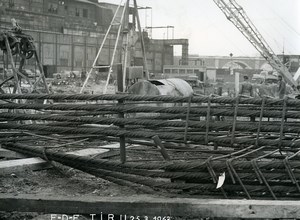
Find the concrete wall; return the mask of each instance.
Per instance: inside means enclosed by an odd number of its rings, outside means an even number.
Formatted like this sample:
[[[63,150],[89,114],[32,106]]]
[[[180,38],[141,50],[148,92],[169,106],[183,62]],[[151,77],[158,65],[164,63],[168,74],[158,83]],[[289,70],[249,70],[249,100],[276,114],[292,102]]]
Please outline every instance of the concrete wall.
[[[81,70],[82,68],[87,69],[91,68],[93,62],[96,56],[98,50],[104,38],[93,38],[85,36],[79,36],[58,34],[44,33],[35,33],[37,45],[41,45],[41,47],[38,47],[41,60],[44,65],[53,65],[57,66],[58,73],[61,70]],[[97,64],[102,65],[108,65],[110,62],[112,54],[114,47],[115,39],[108,39],[104,45],[103,49],[98,60]],[[116,63],[120,62],[120,56],[117,55],[115,58]],[[29,34],[33,34],[30,31]]]
[[[172,65],[174,56],[173,53],[173,46],[164,43],[164,40],[155,40],[151,39],[151,40],[146,38],[145,40],[145,44],[148,68],[150,73],[163,73],[163,66],[166,65]],[[135,54],[136,60],[139,60],[139,63],[136,63],[136,65],[142,65],[141,60],[142,62],[142,55],[141,44],[139,40],[138,40],[135,45]]]

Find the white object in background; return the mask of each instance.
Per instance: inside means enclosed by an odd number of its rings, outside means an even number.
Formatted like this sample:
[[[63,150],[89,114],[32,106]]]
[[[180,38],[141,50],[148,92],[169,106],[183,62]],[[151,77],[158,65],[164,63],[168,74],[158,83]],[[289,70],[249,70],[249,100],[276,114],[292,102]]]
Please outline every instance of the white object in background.
[[[223,173],[219,176],[217,185],[216,189],[217,189],[223,186],[225,179],[225,172]]]
[[[293,78],[294,78],[295,81],[297,81],[300,76],[300,68],[298,68],[298,69]]]

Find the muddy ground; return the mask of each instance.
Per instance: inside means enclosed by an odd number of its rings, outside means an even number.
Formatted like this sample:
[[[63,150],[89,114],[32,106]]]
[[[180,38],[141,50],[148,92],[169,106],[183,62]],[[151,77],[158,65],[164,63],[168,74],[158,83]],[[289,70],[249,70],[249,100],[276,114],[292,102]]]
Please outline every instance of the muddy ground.
[[[3,193],[16,195],[21,194],[58,196],[68,196],[73,197],[88,196],[115,197],[141,195],[146,193],[136,189],[125,186],[118,185],[105,180],[57,163],[53,163],[54,168],[35,171],[29,169],[21,172],[16,172],[3,175],[0,174],[0,197],[2,192]],[[37,213],[8,213],[0,212],[0,220],[25,220],[29,219],[42,220],[46,219],[51,220],[50,215],[44,215]],[[110,160],[119,160],[119,154],[115,156],[110,156]],[[80,150],[80,148],[72,149],[63,148],[62,151],[69,151]],[[46,145],[46,142],[39,142],[38,145],[42,146]],[[10,159],[0,158],[1,161]],[[103,145],[107,144],[107,141],[100,144]],[[96,147],[90,143],[90,147]],[[81,219],[91,219],[82,217]]]
[[[1,198],[1,193],[17,195],[22,194],[52,196],[58,196],[79,197],[83,196],[110,197],[115,197],[138,196],[144,195],[154,197],[166,197],[165,192],[148,193],[138,188],[130,188],[132,187],[118,185],[105,180],[54,162],[54,168],[35,171],[29,169],[21,172],[10,173],[3,175],[0,174],[0,196]],[[0,220],[31,220],[29,219],[38,220],[51,220],[50,214],[38,213],[14,213],[0,212]],[[142,151],[134,151],[127,151],[128,160],[139,160],[159,158],[159,160],[163,160],[159,152],[148,152],[146,156]],[[118,154],[114,156],[110,156],[111,160],[119,161],[120,159]],[[90,216],[81,216],[78,220],[91,220]],[[74,149],[60,149],[64,151],[74,151]],[[39,142],[38,145],[44,145],[47,143]],[[1,160],[9,160],[5,158],[0,159]],[[174,197],[174,194],[169,196]],[[101,219],[104,220],[105,216]],[[107,144],[106,142],[101,144]]]
[[[16,195],[20,194],[60,196],[71,196],[78,197],[83,196],[110,197],[139,196],[144,195],[154,197],[162,197],[163,195],[158,192],[157,194],[147,194],[143,191],[125,186],[121,186],[110,182],[76,170],[70,169],[64,166],[58,166],[54,168],[36,171],[28,170],[21,173],[14,173],[0,176],[0,193],[7,193]],[[0,220],[51,220],[51,214],[38,213],[4,212],[0,212]],[[77,220],[91,220],[91,216],[80,216]],[[171,220],[195,219],[193,218],[179,218],[172,217]],[[103,220],[108,219],[104,214],[102,218],[94,218],[94,220]],[[71,219],[72,215],[68,217]],[[54,219],[58,220],[58,218]]]
[[[71,168],[54,162],[54,168],[35,171],[31,170],[27,170],[20,172],[3,175],[0,174],[0,198],[2,193],[15,195],[22,194],[50,196],[58,196],[79,197],[84,196],[107,197],[145,196],[156,197],[164,197],[169,198],[180,197],[199,198],[199,194],[194,196],[176,192],[152,191],[145,187],[135,188],[118,185],[108,181]],[[140,145],[132,145],[128,144],[126,153],[128,162],[133,161],[145,163],[153,161],[157,161],[162,164],[164,160],[159,150],[155,147]],[[0,212],[0,220],[28,220],[32,219],[37,220],[52,220],[50,214],[38,213],[10,213]],[[58,151],[74,151],[88,148],[102,148],[112,143],[105,141],[90,141],[75,144],[71,146],[59,148]],[[168,152],[172,160],[181,160],[181,158],[191,158],[195,157],[199,158],[203,157],[207,158],[208,155],[201,153],[168,150]],[[100,155],[93,155],[92,157],[98,159],[103,158],[115,161],[120,161],[119,148],[112,149],[108,152]],[[47,141],[38,141],[33,144],[41,146],[58,145]],[[91,220],[90,216],[83,216],[78,220]],[[171,218],[181,220],[194,218]],[[5,157],[0,160],[8,160]],[[207,197],[201,196],[201,198],[209,198]],[[57,217],[53,220],[59,220]],[[104,218],[100,220],[106,220]]]
[[[16,195],[20,194],[41,195],[48,195],[53,196],[57,195],[64,196],[71,196],[78,197],[87,195],[90,196],[101,196],[105,197],[122,196],[130,196],[139,194],[140,192],[131,188],[118,185],[115,184],[79,171],[65,169],[61,169],[59,168],[54,168],[38,171],[34,171],[28,170],[21,173],[13,173],[9,175],[0,176],[0,193],[7,193]],[[50,215],[41,215],[37,213],[8,213],[0,212],[0,219],[6,220],[23,220],[32,219],[41,220],[45,219],[50,220]],[[81,219],[86,219],[82,217]]]

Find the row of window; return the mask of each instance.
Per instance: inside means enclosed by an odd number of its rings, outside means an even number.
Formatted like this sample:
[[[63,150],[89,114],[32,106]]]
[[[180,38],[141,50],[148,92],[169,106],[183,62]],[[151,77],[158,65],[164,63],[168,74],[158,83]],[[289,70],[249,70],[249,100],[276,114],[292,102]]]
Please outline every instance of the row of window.
[[[49,3],[48,6],[48,13],[57,14],[58,14],[58,4],[54,3]],[[82,17],[87,18],[88,18],[88,9],[82,9],[82,13],[80,13],[80,9],[79,8],[75,8],[75,16],[80,17],[80,14],[82,14]],[[15,8],[16,5],[15,4],[14,0],[9,0],[8,3],[9,8]],[[67,11],[68,10],[68,6],[66,5],[65,4],[64,9]],[[59,3],[63,5],[64,5],[64,3]]]
[[[87,18],[88,18],[88,9],[82,9],[82,12],[82,13],[81,12],[80,14],[81,9],[77,8],[75,8],[75,15],[76,17],[80,17],[81,14],[82,14],[82,16],[82,17]],[[58,14],[58,4],[50,3],[49,3],[48,7],[48,11],[49,13]],[[66,12],[68,9],[68,5],[65,5],[64,8]]]
[[[82,17],[87,18],[88,18],[88,9],[82,9]],[[76,8],[75,11],[75,15],[78,17],[80,17],[80,9]]]
[[[188,61],[188,65],[203,66],[205,65],[205,60],[200,59],[196,59],[194,60],[190,60]],[[179,60],[179,65],[182,65],[182,60]]]
[[[179,74],[177,73],[183,74],[187,73],[188,74],[194,73],[198,73],[201,71],[198,69],[164,69],[164,73],[169,74],[167,73]]]
[[[59,3],[48,3],[48,13],[57,14],[58,14],[58,5],[64,5],[64,8],[67,12],[68,8],[68,5],[65,5],[64,1],[59,1]],[[80,17],[81,15],[82,14],[82,17],[87,18],[88,18],[88,9],[82,9],[82,13],[81,12],[80,14],[80,10],[79,8],[75,8],[75,16]],[[9,8],[15,8],[15,1],[13,0],[9,0],[8,3]]]

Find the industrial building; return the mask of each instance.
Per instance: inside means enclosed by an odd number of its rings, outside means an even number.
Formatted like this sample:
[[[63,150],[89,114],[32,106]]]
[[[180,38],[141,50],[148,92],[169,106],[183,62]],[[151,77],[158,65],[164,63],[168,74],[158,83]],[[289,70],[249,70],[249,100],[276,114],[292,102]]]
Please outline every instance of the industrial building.
[[[54,73],[64,71],[79,71],[83,69],[87,70],[91,67],[94,60],[117,7],[118,5],[90,0],[52,0],[48,1],[44,0],[5,0],[0,2],[1,6],[0,21],[0,29],[8,29],[12,28],[11,19],[14,18],[25,33],[30,35],[34,38],[39,57],[44,66],[44,70],[46,75],[50,76]],[[147,50],[147,59],[149,71],[153,73],[161,73],[163,70],[163,65],[173,65],[173,45],[184,44],[185,57],[187,57],[188,51],[188,40],[184,39],[183,43],[176,40],[159,40],[149,39],[145,31],[145,46]],[[97,65],[106,65],[110,63],[114,46],[116,39],[116,28],[112,27],[112,31],[104,45],[102,53],[98,60]],[[134,52],[131,62],[132,66],[141,65],[142,59],[141,45],[137,33],[135,37],[136,42],[133,46]],[[122,49],[119,43],[115,60],[115,63],[120,62]],[[0,63],[5,63],[6,57],[0,53]],[[28,60],[28,63],[31,69],[36,68],[33,61]],[[130,10],[130,16],[135,16],[133,10]],[[130,25],[135,26],[135,22]],[[118,13],[117,18],[121,16]]]

